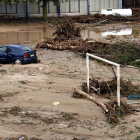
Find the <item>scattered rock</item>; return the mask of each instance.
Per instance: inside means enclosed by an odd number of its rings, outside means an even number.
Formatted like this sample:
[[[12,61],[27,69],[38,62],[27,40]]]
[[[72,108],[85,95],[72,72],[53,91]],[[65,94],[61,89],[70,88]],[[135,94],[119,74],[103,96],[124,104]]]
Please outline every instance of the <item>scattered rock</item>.
[[[2,75],[6,74],[8,72],[4,69],[0,69],[0,73],[2,73]]]
[[[44,67],[38,67],[38,68],[40,71],[44,69]]]

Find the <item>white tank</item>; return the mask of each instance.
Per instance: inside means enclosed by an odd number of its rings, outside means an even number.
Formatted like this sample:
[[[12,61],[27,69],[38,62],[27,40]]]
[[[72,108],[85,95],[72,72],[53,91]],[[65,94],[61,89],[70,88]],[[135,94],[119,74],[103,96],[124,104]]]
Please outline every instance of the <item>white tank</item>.
[[[101,9],[100,14],[109,15],[119,15],[123,17],[133,16],[132,15],[132,10],[130,9],[108,9],[106,10],[102,10]]]

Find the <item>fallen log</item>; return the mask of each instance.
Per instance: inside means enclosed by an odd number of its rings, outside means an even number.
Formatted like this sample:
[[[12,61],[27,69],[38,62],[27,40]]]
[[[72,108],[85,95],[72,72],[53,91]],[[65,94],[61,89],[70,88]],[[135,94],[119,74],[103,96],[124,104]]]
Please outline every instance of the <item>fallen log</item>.
[[[108,111],[109,111],[105,105],[105,104],[98,101],[97,100],[96,98],[84,92],[78,88],[74,86],[73,85],[74,90],[75,90],[82,95],[86,96],[86,97],[94,102],[98,105],[102,107],[104,110],[106,114]]]

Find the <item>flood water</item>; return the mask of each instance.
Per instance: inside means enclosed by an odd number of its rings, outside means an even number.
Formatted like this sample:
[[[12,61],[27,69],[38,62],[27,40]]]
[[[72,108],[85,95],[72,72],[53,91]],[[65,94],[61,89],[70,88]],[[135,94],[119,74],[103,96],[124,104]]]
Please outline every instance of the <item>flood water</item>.
[[[28,44],[34,44],[39,42],[45,38],[43,37],[50,38],[51,38],[53,33],[56,31],[48,28],[46,32],[44,32],[42,28],[39,28],[35,29],[34,27],[34,30],[27,30],[15,32],[0,33],[0,45],[11,44],[21,43]],[[83,31],[82,32],[82,37],[85,38],[89,38],[98,39],[106,37],[110,35],[113,35],[118,36],[116,35],[124,36],[128,36],[132,35],[134,37],[138,37],[140,36],[139,29],[140,31],[140,27],[134,27],[136,28],[113,29],[106,30],[102,29],[103,30],[97,30],[87,29]]]

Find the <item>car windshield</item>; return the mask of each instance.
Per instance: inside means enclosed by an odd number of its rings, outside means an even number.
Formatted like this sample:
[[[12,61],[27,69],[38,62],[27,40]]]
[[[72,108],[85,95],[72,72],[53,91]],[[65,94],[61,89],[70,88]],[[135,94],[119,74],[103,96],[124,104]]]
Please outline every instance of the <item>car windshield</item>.
[[[6,52],[7,48],[8,47],[2,46],[0,46],[0,52],[3,52],[1,53]]]
[[[25,46],[22,46],[21,49],[25,52],[32,51],[29,47]]]

